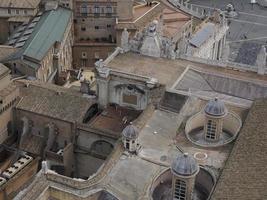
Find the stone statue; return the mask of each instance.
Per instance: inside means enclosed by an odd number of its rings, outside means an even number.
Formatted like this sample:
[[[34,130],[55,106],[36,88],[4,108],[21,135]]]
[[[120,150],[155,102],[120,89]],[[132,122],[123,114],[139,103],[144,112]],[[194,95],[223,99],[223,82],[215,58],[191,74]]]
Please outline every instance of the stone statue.
[[[130,50],[129,41],[129,33],[125,27],[123,33],[122,31],[121,42],[121,46],[124,51],[124,52],[128,52]]]
[[[174,44],[171,44],[169,48],[169,56],[172,60],[176,59],[175,47]]]
[[[48,170],[48,168],[47,161],[42,161],[42,170],[44,174],[47,174]]]

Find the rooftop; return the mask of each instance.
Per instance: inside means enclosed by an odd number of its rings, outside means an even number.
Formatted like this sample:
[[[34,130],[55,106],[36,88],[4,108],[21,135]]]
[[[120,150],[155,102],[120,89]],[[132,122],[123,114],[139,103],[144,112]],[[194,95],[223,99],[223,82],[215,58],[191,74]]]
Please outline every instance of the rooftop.
[[[67,90],[71,89],[63,89],[60,87],[54,85],[50,87],[44,86],[44,84],[35,84],[31,82],[25,82],[21,87],[21,92],[22,98],[18,104],[16,108],[19,109],[28,111],[58,119],[70,122],[81,122],[85,114],[90,107],[94,102],[94,100],[83,97],[73,92]],[[26,87],[25,84],[30,84]]]
[[[6,66],[0,63],[0,77],[4,76],[6,74],[10,71]]]
[[[97,129],[107,131],[111,133],[115,134],[115,136],[120,137],[121,133],[128,123],[134,120],[139,116],[140,112],[135,110],[128,109],[126,108],[109,106],[104,110],[97,116],[89,122],[90,126]]]
[[[223,170],[212,197],[213,200],[226,199],[240,199],[244,200],[255,199],[264,199],[267,195],[266,186],[267,188],[267,178],[266,180],[267,173],[265,163],[267,163],[267,156],[266,158],[267,150],[266,146],[267,138],[266,132],[267,126],[266,122],[267,114],[267,99],[261,99],[255,101],[249,113],[242,129],[237,139]]]
[[[10,55],[14,53],[14,52],[18,49],[11,46],[5,45],[0,45],[0,61],[1,61],[6,58]]]
[[[15,45],[15,47],[21,47],[21,50],[11,56],[9,59],[19,59],[24,56],[31,58],[38,61],[41,61],[51,47],[57,42],[61,42],[63,38],[65,32],[71,19],[71,11],[67,9],[59,7],[57,10],[48,11],[41,15],[41,17],[38,16],[33,19],[33,21],[25,27],[25,25],[21,26],[21,31],[20,28],[11,36],[9,43]],[[40,67],[32,62],[28,64],[34,68]]]
[[[155,58],[129,52],[129,53],[124,54],[120,54],[113,59],[108,65],[112,70],[117,70],[132,74],[156,78],[160,83],[168,85],[172,85],[178,77],[182,74],[185,69],[185,66],[180,64],[176,61],[160,58]]]
[[[180,11],[177,11],[172,9],[168,7],[166,7],[163,11],[162,18],[163,16],[163,36],[170,38],[175,36],[187,22],[191,20],[190,16]]]
[[[137,20],[138,18],[143,17],[143,16],[157,5],[159,4],[157,3],[152,3],[152,5],[150,6],[145,5],[147,4],[134,6],[133,11],[133,21]]]
[[[41,0],[1,0],[0,3],[0,7],[7,8],[31,8],[36,9],[39,4]]]

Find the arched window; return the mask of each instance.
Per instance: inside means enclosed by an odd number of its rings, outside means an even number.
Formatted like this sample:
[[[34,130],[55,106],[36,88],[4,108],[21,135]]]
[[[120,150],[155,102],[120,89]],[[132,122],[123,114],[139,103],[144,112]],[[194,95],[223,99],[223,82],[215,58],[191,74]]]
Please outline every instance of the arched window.
[[[206,138],[211,139],[215,139],[216,131],[216,122],[212,120],[208,120],[207,125],[207,129]]]
[[[186,198],[186,183],[184,181],[177,179],[175,183],[174,199],[177,200],[185,200]]]

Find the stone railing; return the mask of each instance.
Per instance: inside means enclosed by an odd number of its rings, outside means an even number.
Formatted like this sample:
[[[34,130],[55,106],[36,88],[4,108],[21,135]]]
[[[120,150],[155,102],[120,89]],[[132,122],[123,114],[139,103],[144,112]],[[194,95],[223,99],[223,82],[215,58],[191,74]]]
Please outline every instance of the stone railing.
[[[249,65],[245,64],[228,61],[218,60],[205,59],[203,58],[193,57],[185,55],[180,55],[180,57],[179,58],[190,61],[204,64],[211,65],[218,67],[226,68],[235,70],[239,71],[243,71],[254,72],[260,74],[261,74],[260,71],[261,69],[256,66]],[[267,74],[266,68],[264,74]]]
[[[188,1],[182,0],[166,0],[175,7],[176,7],[185,12],[197,18],[203,19],[204,18],[207,16],[211,16],[213,10],[212,9],[204,8],[199,7],[189,3],[186,2]]]
[[[220,146],[228,144],[233,141],[236,137],[241,128],[242,124],[242,122],[239,116],[233,113],[230,112],[224,117],[223,122],[223,130],[226,131],[231,134],[231,137],[224,139],[223,143],[214,145],[215,146]],[[199,112],[188,119],[186,123],[185,130],[186,137],[187,137],[191,142],[196,143],[190,139],[190,133],[194,131],[195,130],[200,130],[204,128],[205,120],[205,115],[203,111],[201,111]],[[207,147],[212,147],[212,145],[208,145]],[[205,144],[204,144],[200,146],[205,146]]]
[[[185,129],[185,133],[189,133],[193,130],[200,128],[198,127],[203,127],[205,122],[205,115],[201,112],[198,113],[189,118],[186,123]]]
[[[87,179],[88,180],[78,179],[72,178],[61,175],[54,172],[52,173],[48,171],[46,175],[47,179],[54,182],[59,183],[66,186],[77,189],[82,189],[91,187],[97,184],[105,177],[108,172],[117,162],[123,151],[123,146],[119,143],[118,142],[114,150],[108,159],[99,169],[95,174]]]

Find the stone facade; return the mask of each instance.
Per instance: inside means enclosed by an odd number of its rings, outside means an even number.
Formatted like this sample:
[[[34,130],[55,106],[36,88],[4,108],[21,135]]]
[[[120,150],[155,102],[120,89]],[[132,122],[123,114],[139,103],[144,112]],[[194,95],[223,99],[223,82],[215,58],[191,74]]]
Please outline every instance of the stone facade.
[[[8,137],[12,135],[13,131],[12,127],[13,125],[13,108],[15,105],[17,101],[19,93],[18,89],[15,85],[11,83],[10,78],[9,72],[10,72],[7,68],[0,64],[0,144],[2,144]]]
[[[109,104],[115,104],[119,105],[123,107],[130,107],[137,110],[144,110],[148,104],[153,103],[157,103],[152,101],[158,98],[152,98],[153,90],[162,87],[156,80],[138,76],[134,77],[121,73],[117,71],[113,71],[106,67],[101,65],[101,60],[97,64],[97,74],[96,78],[97,84],[97,91],[98,99],[100,106],[105,107]]]
[[[115,27],[116,19],[118,16],[118,7],[117,9],[118,0],[106,1],[108,0],[103,1],[85,0],[87,1],[75,0],[74,3],[74,33],[75,37],[74,50],[74,63],[75,68],[93,67],[95,62],[99,59],[103,59],[107,57],[114,49],[116,45],[115,31]]]
[[[26,21],[31,17],[35,16],[37,13],[39,9],[39,4],[40,0],[32,0],[28,1],[22,0],[11,0],[9,1],[1,1],[0,4],[0,26],[1,30],[0,37],[0,44],[6,42],[6,41],[14,29],[18,27],[18,25],[19,25]],[[7,3],[9,2],[10,4]]]

